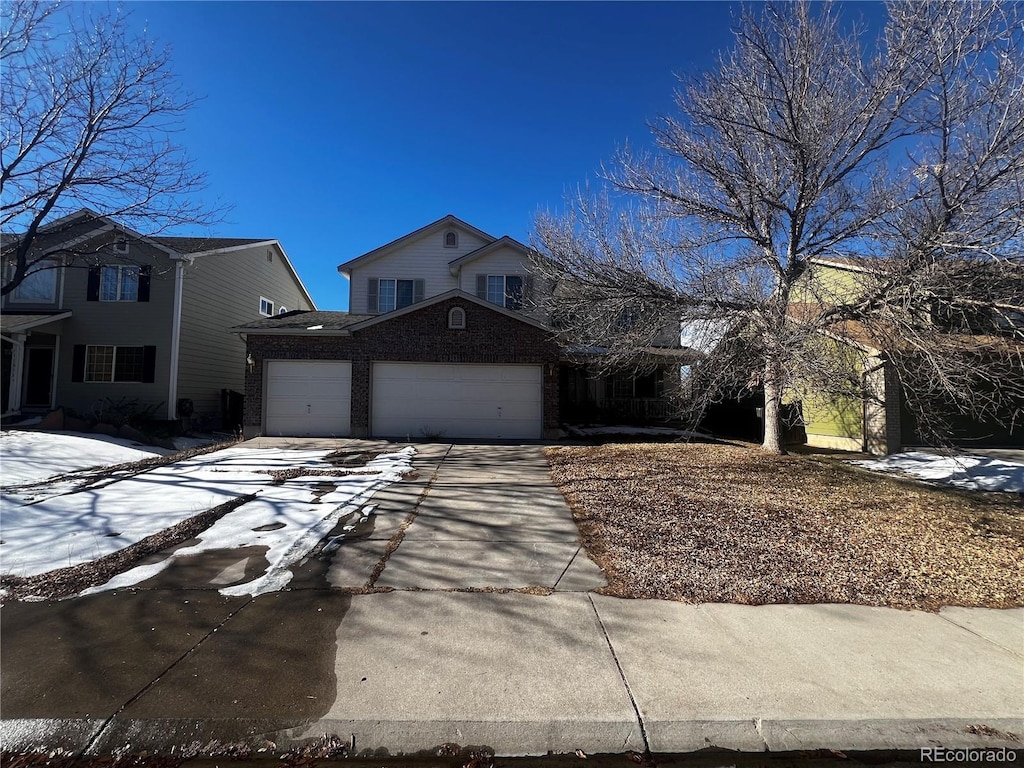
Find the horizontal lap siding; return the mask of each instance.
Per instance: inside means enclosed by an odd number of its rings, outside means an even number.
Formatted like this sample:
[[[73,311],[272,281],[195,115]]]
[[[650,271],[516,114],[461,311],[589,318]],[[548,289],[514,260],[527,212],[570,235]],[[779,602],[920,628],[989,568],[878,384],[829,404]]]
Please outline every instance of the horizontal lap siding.
[[[97,415],[112,402],[122,401],[139,410],[151,409],[155,418],[166,418],[171,345],[171,323],[174,289],[174,264],[164,252],[133,239],[126,259],[131,263],[151,267],[149,302],[104,302],[87,300],[88,269],[76,267],[64,269],[63,310],[72,312],[72,316],[62,322],[59,344],[56,403],[88,417]],[[74,348],[78,345],[156,346],[154,383],[72,382]],[[83,248],[97,248],[96,242],[83,244]]]
[[[271,261],[267,261],[267,245],[230,253],[200,256],[184,270],[182,316],[177,397],[193,399],[196,415],[203,418],[219,419],[221,388],[243,392],[245,386],[246,352],[245,343],[238,335],[228,329],[259,318],[259,301],[261,296],[274,301],[275,314],[283,304],[288,310],[311,309],[276,248]]]
[[[398,251],[372,260],[367,264],[353,269],[351,276],[350,311],[354,314],[367,314],[367,288],[369,278],[424,279],[424,298],[428,299],[458,287],[457,279],[451,275],[448,263],[487,244],[478,238],[458,229],[458,248],[443,248],[444,230],[439,230],[404,246]]]

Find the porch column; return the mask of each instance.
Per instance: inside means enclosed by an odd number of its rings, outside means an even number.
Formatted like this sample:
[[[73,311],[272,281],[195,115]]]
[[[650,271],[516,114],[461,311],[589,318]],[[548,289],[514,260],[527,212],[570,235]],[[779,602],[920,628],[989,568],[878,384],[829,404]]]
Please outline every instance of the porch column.
[[[0,338],[12,344],[11,372],[10,376],[8,401],[5,405],[4,414],[15,414],[20,413],[22,394],[24,348],[26,337],[26,333],[16,333]]]

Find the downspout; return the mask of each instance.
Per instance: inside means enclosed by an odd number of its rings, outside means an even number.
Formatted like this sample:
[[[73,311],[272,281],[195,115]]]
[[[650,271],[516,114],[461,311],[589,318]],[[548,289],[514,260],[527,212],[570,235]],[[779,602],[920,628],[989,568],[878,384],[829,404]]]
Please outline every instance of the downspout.
[[[183,263],[180,259],[175,262],[175,275],[171,340],[171,350],[169,372],[167,414],[168,420],[174,420],[176,416],[176,410],[181,324],[183,284]]]

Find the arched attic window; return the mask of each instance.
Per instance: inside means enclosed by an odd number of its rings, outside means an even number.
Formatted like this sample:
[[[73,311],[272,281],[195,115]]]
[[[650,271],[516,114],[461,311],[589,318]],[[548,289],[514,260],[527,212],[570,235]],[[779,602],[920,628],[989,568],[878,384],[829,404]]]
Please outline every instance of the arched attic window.
[[[448,314],[448,327],[451,329],[465,329],[466,325],[466,317],[465,310],[461,307],[453,307]]]
[[[458,237],[457,232],[449,230],[445,233],[444,238],[444,247],[449,248],[458,248]]]

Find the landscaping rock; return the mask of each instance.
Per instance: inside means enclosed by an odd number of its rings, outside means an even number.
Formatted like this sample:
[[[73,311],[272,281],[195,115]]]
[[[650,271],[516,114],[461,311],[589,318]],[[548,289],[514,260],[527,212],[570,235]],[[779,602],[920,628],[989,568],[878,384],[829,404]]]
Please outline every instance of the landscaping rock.
[[[117,436],[118,430],[115,426],[105,423],[98,423],[93,426],[92,431],[96,433],[111,436]]]
[[[84,420],[71,415],[65,415],[64,422],[64,429],[68,431],[85,432],[89,432],[89,424]]]
[[[36,427],[41,430],[61,430],[65,429],[65,416],[63,408],[58,408],[45,415]]]
[[[117,431],[117,436],[121,438],[145,444],[150,442],[149,438],[140,431],[126,424],[121,426]]]

